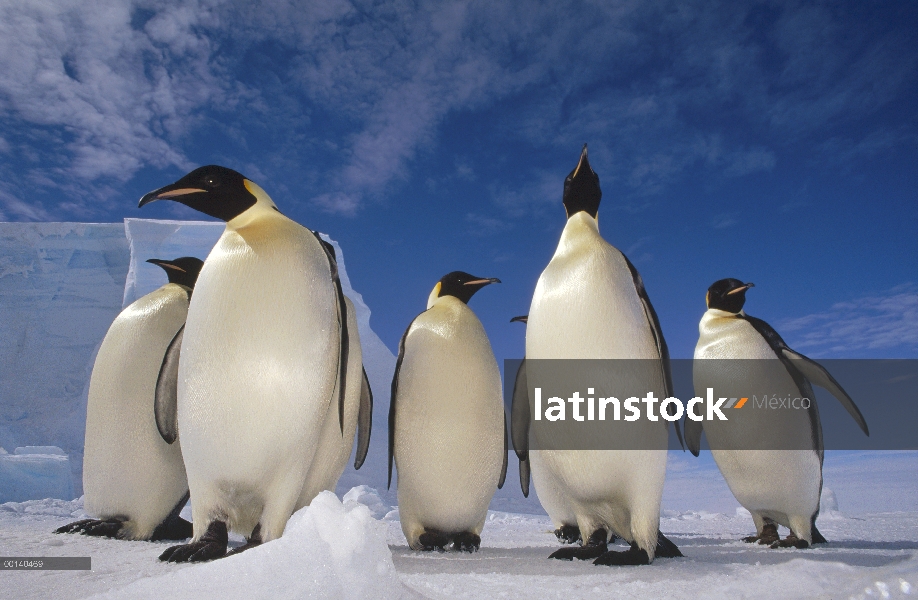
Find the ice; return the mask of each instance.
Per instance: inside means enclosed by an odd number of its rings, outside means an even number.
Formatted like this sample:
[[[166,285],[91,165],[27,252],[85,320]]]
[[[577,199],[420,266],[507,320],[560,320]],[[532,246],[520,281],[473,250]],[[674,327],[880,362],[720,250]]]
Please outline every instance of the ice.
[[[121,589],[92,598],[175,599],[249,599],[255,597],[282,599],[321,598],[410,598],[419,596],[403,585],[395,569],[386,540],[386,525],[374,519],[366,506],[356,502],[342,503],[332,492],[322,492],[312,502],[291,517],[281,538],[241,554],[210,563],[179,570],[162,576],[139,580]]]
[[[381,519],[385,517],[390,512],[392,508],[382,500],[377,490],[366,485],[361,485],[353,488],[343,495],[343,500],[345,503],[350,502],[360,503],[369,509],[374,518]]]
[[[74,489],[69,457],[59,448],[43,446],[41,447],[20,447],[15,449],[14,453],[0,452],[0,503],[13,502],[20,502],[45,498],[74,498]]]

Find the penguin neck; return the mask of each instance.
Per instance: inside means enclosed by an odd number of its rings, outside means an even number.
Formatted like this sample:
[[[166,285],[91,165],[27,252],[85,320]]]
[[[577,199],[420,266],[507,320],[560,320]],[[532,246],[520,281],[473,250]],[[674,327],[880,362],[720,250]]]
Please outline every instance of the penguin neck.
[[[270,196],[259,186],[247,179],[245,182],[246,188],[256,197],[256,203],[243,212],[227,222],[227,230],[237,230],[246,227],[259,220],[264,219],[282,218],[287,219],[279,211]]]
[[[713,329],[717,327],[719,321],[723,319],[731,320],[744,318],[745,314],[741,309],[739,313],[734,313],[714,308],[709,308],[703,315],[699,324],[699,333],[703,335],[710,332]]]
[[[580,211],[569,218],[565,226],[555,255],[564,254],[574,249],[578,246],[585,243],[591,243],[602,239],[599,231],[598,220],[594,218],[584,211]]]

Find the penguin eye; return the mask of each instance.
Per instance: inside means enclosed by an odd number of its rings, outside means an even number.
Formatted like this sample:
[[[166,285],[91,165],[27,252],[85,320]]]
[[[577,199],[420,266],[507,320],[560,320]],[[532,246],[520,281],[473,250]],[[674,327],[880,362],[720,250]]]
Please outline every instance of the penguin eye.
[[[214,176],[207,176],[204,180],[204,185],[209,188],[219,187],[220,181]]]

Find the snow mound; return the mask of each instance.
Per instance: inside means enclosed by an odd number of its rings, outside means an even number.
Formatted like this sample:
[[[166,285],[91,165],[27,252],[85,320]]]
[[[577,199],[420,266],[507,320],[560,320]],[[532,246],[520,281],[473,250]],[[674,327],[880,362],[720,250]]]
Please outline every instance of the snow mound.
[[[365,506],[369,509],[374,518],[381,519],[389,513],[391,507],[383,501],[379,494],[378,490],[366,485],[362,485],[351,488],[343,497],[343,503],[355,502]]]
[[[386,540],[386,526],[375,520],[367,507],[357,502],[341,503],[333,493],[325,491],[318,495],[311,504],[295,513],[288,522],[283,537],[241,554],[204,564],[181,567],[163,565],[174,571],[167,575],[139,580],[124,588],[94,598],[172,599],[177,600],[186,598],[223,600],[268,597],[278,599],[325,598],[412,598],[418,596],[402,584],[396,572]]]
[[[69,501],[51,498],[47,498],[39,500],[30,500],[22,502],[7,502],[0,505],[0,511],[29,515],[44,516],[53,516],[79,519],[87,517],[83,507],[83,496],[75,500]]]

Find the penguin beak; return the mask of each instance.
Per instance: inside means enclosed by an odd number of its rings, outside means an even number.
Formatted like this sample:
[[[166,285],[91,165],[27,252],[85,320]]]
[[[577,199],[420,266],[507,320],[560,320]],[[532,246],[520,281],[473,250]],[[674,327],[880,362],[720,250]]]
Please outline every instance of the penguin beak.
[[[528,323],[528,315],[520,315],[522,316],[517,316],[512,318],[510,322],[519,322]]]
[[[165,269],[170,269],[185,273],[188,271],[169,262],[157,259],[148,259],[146,262],[159,266]]]
[[[469,281],[464,283],[463,285],[478,285],[482,286],[487,285],[493,283],[501,283],[501,280],[494,278],[483,278]]]
[[[175,183],[158,189],[143,196],[139,202],[138,209],[152,202],[163,199],[171,199],[189,194],[206,192],[206,190],[195,188],[175,188]]]
[[[573,174],[571,175],[571,179],[575,178],[579,172],[582,166],[586,165],[589,168],[587,143],[585,143],[582,150],[581,156],[579,160],[578,164]]]
[[[750,288],[755,287],[755,284],[750,282],[727,293],[726,295],[732,295],[738,293],[743,292]]]

